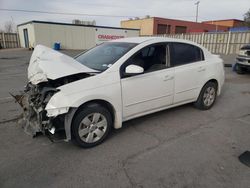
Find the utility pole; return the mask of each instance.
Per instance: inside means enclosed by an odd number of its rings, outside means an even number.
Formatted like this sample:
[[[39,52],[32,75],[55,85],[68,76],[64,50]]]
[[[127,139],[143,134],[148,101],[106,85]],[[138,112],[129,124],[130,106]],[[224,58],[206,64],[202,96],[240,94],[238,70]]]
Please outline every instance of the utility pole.
[[[198,13],[199,5],[200,1],[198,1],[195,3],[196,7],[196,22],[198,22]]]

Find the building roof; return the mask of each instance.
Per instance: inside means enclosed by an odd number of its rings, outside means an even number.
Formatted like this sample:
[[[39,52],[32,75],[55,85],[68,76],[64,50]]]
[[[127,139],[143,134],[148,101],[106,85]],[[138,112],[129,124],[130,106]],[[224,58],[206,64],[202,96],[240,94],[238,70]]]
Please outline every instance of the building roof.
[[[27,22],[17,25],[18,27],[21,26],[28,24],[36,23],[45,24],[60,25],[74,26],[87,27],[100,28],[115,29],[130,30],[137,30],[139,31],[140,29],[123,28],[117,27],[101,26],[89,25],[75,24],[67,23],[55,22],[41,21],[33,20],[28,22]]]
[[[194,23],[201,24],[201,22],[197,22],[188,20],[177,19],[169,18],[155,17],[153,17],[151,18],[158,19],[170,20],[175,21],[185,22]]]
[[[223,19],[221,20],[213,20],[203,21],[203,23],[208,22],[214,22],[227,21],[232,21],[245,22],[243,20],[235,19]]]
[[[198,23],[198,24],[202,22],[198,22],[186,20],[176,19],[170,18],[156,17],[147,17],[149,18],[146,17],[144,18],[135,19],[129,20],[123,20],[120,22],[133,21],[141,20],[150,19],[160,19],[167,20],[178,21],[187,22]]]
[[[147,18],[141,18],[137,20],[152,19],[162,19],[167,20],[180,21],[184,22],[199,23],[197,24],[202,23],[211,22],[226,21],[230,21],[234,20],[232,21],[244,22],[244,20],[234,19],[229,19],[215,20],[211,20],[199,22],[192,21],[188,20],[176,19],[171,18],[155,17],[151,17]],[[136,19],[134,20],[121,20],[124,21],[136,21]]]

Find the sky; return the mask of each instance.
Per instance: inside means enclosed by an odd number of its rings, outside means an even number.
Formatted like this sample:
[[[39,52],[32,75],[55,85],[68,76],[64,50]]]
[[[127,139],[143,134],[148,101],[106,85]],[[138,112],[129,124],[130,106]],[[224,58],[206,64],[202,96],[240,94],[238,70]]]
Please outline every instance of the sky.
[[[0,9],[20,9],[31,10],[46,11],[59,12],[103,15],[125,16],[123,17],[89,16],[57,15],[33,13],[0,11],[0,28],[3,28],[6,21],[12,20],[16,25],[22,23],[33,20],[62,22],[71,23],[73,19],[77,19],[90,21],[95,20],[97,25],[120,27],[120,21],[135,17],[139,17],[142,18],[149,14],[152,17],[161,17],[185,20],[195,21],[196,9],[195,3],[198,0],[118,0],[41,0],[0,0]],[[250,0],[200,0],[198,21],[214,20],[221,19],[243,19],[243,15],[250,9]]]

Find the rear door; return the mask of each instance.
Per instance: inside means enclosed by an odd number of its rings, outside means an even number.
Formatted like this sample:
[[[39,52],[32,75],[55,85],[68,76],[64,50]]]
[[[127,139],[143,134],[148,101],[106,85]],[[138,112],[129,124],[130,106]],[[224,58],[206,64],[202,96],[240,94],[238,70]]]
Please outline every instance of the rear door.
[[[170,55],[171,59],[170,62],[170,66],[175,68],[175,88],[174,103],[177,104],[183,102],[192,100],[196,100],[198,96],[203,83],[203,79],[206,73],[206,64],[204,58],[203,51],[198,47],[190,44],[184,43],[174,43],[174,42],[170,44]]]

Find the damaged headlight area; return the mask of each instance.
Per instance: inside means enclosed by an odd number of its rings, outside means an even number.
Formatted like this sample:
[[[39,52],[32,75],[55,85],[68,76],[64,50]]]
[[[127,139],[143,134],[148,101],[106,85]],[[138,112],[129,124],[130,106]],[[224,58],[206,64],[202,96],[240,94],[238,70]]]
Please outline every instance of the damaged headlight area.
[[[55,115],[55,110],[53,111],[54,110],[49,111],[50,116],[48,116],[48,112],[45,108],[52,96],[60,90],[50,86],[46,83],[41,83],[37,85],[34,85],[30,83],[28,83],[24,91],[21,95],[12,95],[20,105],[23,109],[23,117],[19,122],[23,127],[26,133],[30,134],[31,135],[36,137],[37,133],[41,133],[45,134],[49,131],[55,129],[55,125],[63,125],[64,118],[60,116],[57,116],[60,114]],[[57,111],[59,110],[61,109],[57,109]],[[51,115],[54,114],[54,116]]]
[[[60,105],[63,100],[65,103],[65,97],[60,93],[58,88],[63,85],[65,85],[94,75],[95,74],[81,73],[79,74],[71,75],[64,77],[59,78],[55,80],[50,80],[36,84],[32,84],[30,81],[26,86],[25,89],[20,95],[15,95],[11,94],[20,105],[23,109],[23,118],[19,122],[23,127],[26,133],[30,135],[35,136],[39,133],[43,133],[45,135],[49,135],[53,139],[51,134],[59,132],[64,133],[56,136],[60,136],[59,139],[65,139],[65,132],[64,127],[65,116],[69,110],[69,107],[58,107],[58,102]]]
[[[69,107],[60,107],[62,108],[47,109],[46,108],[47,112],[47,116],[50,117],[55,117],[61,114],[67,113],[69,111]]]

